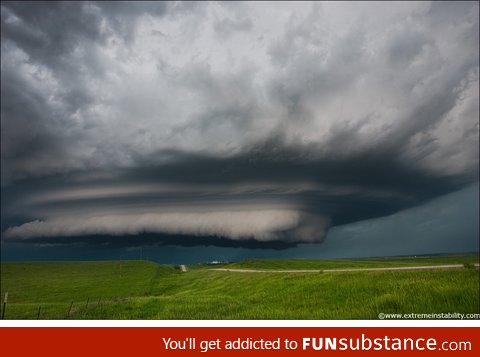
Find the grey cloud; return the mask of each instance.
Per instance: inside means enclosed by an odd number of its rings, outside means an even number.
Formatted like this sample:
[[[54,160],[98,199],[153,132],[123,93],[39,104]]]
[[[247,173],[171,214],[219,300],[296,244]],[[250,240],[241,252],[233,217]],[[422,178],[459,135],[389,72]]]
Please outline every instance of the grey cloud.
[[[65,134],[61,131],[62,125],[60,120],[62,109],[48,104],[47,95],[41,88],[29,83],[25,76],[14,71],[7,71],[2,74],[1,96],[2,100],[1,114],[2,118],[1,149],[2,153],[2,184],[13,176],[27,172],[31,175],[34,171],[38,170],[38,175],[43,175],[41,162],[50,161],[54,154],[59,164],[64,163],[66,153],[65,146]],[[3,68],[8,69],[15,64],[4,61]]]
[[[172,162],[159,166],[148,165],[117,172],[113,179],[107,176],[97,175],[80,183],[73,183],[69,176],[22,184],[20,193],[14,186],[2,192],[3,203],[12,213],[16,211],[40,219],[9,229],[6,236],[12,239],[39,236],[110,234],[154,232],[226,237],[232,239],[278,240],[296,242],[322,241],[329,227],[391,214],[427,201],[439,195],[454,191],[477,179],[475,175],[432,177],[430,173],[394,162],[390,156],[370,153],[345,161],[307,161],[303,159],[301,150],[277,151],[274,146],[258,148],[247,155],[223,159],[172,153]],[[261,218],[262,225],[271,222],[275,225],[255,230],[254,217]],[[267,212],[277,212],[280,208],[287,216],[275,216]],[[218,212],[223,212],[230,216],[221,218]],[[252,212],[253,217],[247,218],[245,212]]]
[[[41,230],[67,232],[58,219],[62,209],[72,217],[88,210],[103,214],[155,214],[155,210],[176,207],[213,211],[238,205],[296,211],[300,218],[287,227],[265,230],[284,241],[321,240],[327,227],[388,215],[454,191],[478,180],[478,3],[396,3],[391,5],[316,3],[261,3],[217,4],[132,2],[2,3],[2,228]],[[236,234],[220,228],[211,220],[207,229],[158,226],[154,232],[214,235],[238,238]],[[126,187],[103,196],[91,194],[107,187]],[[69,235],[101,233],[81,226]],[[59,200],[53,193],[62,189],[76,194]],[[242,239],[264,237],[263,233],[243,232]],[[34,203],[34,197],[51,195],[50,199]],[[117,232],[133,233],[119,223]],[[134,188],[144,185],[150,189],[140,192]],[[241,214],[230,222],[242,221]],[[162,184],[172,191],[161,191]]]
[[[382,150],[402,151],[404,146],[413,135],[428,130],[442,121],[445,115],[458,104],[454,88],[478,69],[478,55],[469,50],[478,47],[474,36],[469,38],[470,47],[460,56],[451,49],[425,26],[425,14],[412,14],[415,25],[398,21],[381,36],[376,33],[379,43],[373,52],[368,24],[353,23],[351,31],[336,39],[335,45],[326,44],[329,32],[320,14],[297,19],[295,24],[287,29],[282,39],[270,49],[271,60],[282,68],[282,74],[272,83],[271,92],[277,103],[284,106],[289,119],[284,121],[284,130],[291,140],[317,141],[329,155],[347,154],[367,148],[382,147]],[[463,11],[458,11],[457,16],[469,19],[470,35],[478,33],[478,18],[462,5]],[[320,133],[325,126],[331,129],[319,138],[303,129],[312,127],[316,123]],[[418,87],[422,87],[422,98],[418,102],[413,93]],[[360,133],[370,131],[370,139],[366,143]],[[474,115],[467,118],[472,124],[477,119]],[[342,103],[346,96],[354,101]],[[473,169],[479,165],[475,160],[471,163]],[[301,31],[304,27],[318,31]],[[427,86],[429,76],[435,78]],[[332,103],[338,102],[331,111]],[[378,81],[383,83],[378,88]],[[294,136],[297,131],[300,135]]]
[[[147,232],[152,233],[187,234],[201,236],[213,236],[226,237],[235,240],[253,238],[259,241],[273,241],[278,240],[277,232],[293,228],[294,234],[290,236],[292,241],[301,241],[308,239],[315,241],[323,238],[325,229],[317,231],[315,235],[305,236],[306,232],[314,233],[309,225],[303,222],[309,219],[303,219],[299,223],[299,214],[293,211],[271,210],[223,211],[199,212],[175,212],[136,214],[126,214],[83,216],[78,214],[72,217],[66,216],[60,216],[44,221],[35,221],[26,223],[20,226],[8,229],[5,233],[5,238],[21,238],[67,236],[77,236],[97,234],[114,235],[129,235]],[[321,223],[317,221],[316,226],[321,227]]]
[[[2,2],[2,40],[11,41],[28,53],[32,60],[37,60],[48,65],[57,66],[64,60],[63,56],[70,54],[79,46],[83,46],[85,41],[96,42],[103,45],[112,34],[119,35],[121,39],[130,39],[135,31],[137,19],[144,14],[152,16],[163,16],[167,10],[167,3],[163,2],[105,2]]]
[[[202,151],[221,156],[247,151],[254,142],[260,144],[272,136],[280,137],[285,146],[312,143],[317,156],[350,155],[360,150],[389,146],[394,154],[405,151],[405,146],[413,136],[429,130],[443,120],[444,115],[457,105],[455,89],[478,65],[478,55],[473,50],[478,20],[469,9],[476,4],[462,4],[450,22],[455,29],[448,32],[452,42],[467,37],[468,41],[450,49],[442,40],[444,28],[438,34],[430,30],[439,26],[435,18],[437,4],[428,12],[418,12],[413,4],[409,20],[403,19],[409,8],[405,4],[390,26],[380,33],[373,20],[386,9],[380,7],[377,13],[356,18],[339,31],[329,20],[328,6],[308,5],[297,8],[310,10],[287,17],[280,36],[275,36],[264,49],[271,63],[256,63],[254,52],[224,60],[237,64],[226,72],[219,68],[222,51],[205,31],[202,39],[192,38],[192,50],[185,49],[185,61],[180,65],[164,54],[167,44],[156,41],[151,45],[160,46],[159,61],[170,69],[163,73],[155,63],[153,75],[129,74],[134,67],[140,73],[143,68],[131,63],[150,50],[138,41],[123,49],[109,41],[110,33],[97,25],[103,21],[135,29],[144,17],[183,12],[172,5],[142,3],[6,4],[2,13],[5,39],[2,58],[22,63],[22,57],[14,57],[13,44],[27,53],[33,70],[44,71],[43,65],[51,69],[48,74],[55,85],[46,86],[43,102],[52,97],[63,107],[62,118],[63,132],[74,132],[85,139],[77,156],[67,162],[82,162],[76,167],[132,165],[131,156],[142,156],[172,148],[187,151]],[[42,42],[36,47],[13,37],[22,30],[36,28],[29,36],[41,34]],[[243,19],[254,18],[247,6],[228,8],[223,18],[241,13]],[[155,24],[167,38],[174,40],[174,31]],[[253,22],[252,28],[243,35],[248,39],[260,24]],[[124,40],[127,35],[111,26],[117,37]],[[179,24],[178,36],[189,36]],[[170,41],[173,50],[179,52],[179,46]],[[45,170],[53,163],[43,160]],[[112,58],[108,51],[117,51],[117,57]],[[75,20],[71,26],[69,20],[75,12]],[[54,15],[60,18],[59,23],[51,19]],[[465,21],[467,25],[458,26],[459,21]],[[16,71],[12,66],[3,70]],[[204,43],[213,47],[201,48]],[[174,18],[182,23],[182,16]],[[273,64],[274,73],[267,66]],[[4,121],[16,122],[8,117]]]
[[[116,34],[120,35],[120,38],[130,41],[134,39],[134,34],[137,23],[142,15],[157,16],[164,16],[167,12],[170,4],[166,2],[139,1],[134,3],[130,2],[110,2],[100,1],[95,3],[101,10],[103,16],[109,23]]]
[[[92,80],[100,80],[108,73],[100,49],[108,45],[112,36],[127,41],[131,40],[136,28],[138,18],[143,15],[162,16],[166,13],[167,3],[139,2],[135,4],[122,2],[114,3],[96,2],[2,2],[2,161],[4,165],[2,172],[3,183],[15,177],[46,174],[89,166],[94,160],[85,159],[84,154],[71,149],[71,142],[79,142],[93,122],[89,110],[97,104],[98,96],[92,89]]]
[[[218,19],[213,23],[213,27],[218,36],[223,39],[226,39],[239,30],[240,32],[245,31],[252,29],[253,24],[251,19],[245,16],[238,15],[238,11],[233,18],[226,16],[222,18]]]
[[[215,23],[214,26],[216,31],[224,36],[229,36],[232,32],[237,31],[245,31],[251,29],[252,25],[252,23],[250,19],[246,19],[234,21],[235,20],[226,19],[222,19]]]
[[[27,240],[14,241],[13,244],[27,245],[32,244],[37,248],[42,246],[57,247],[65,246],[70,248],[73,244],[77,247],[96,248],[100,247],[107,248],[148,246],[149,250],[155,247],[165,248],[165,246],[176,247],[191,247],[198,248],[199,246],[212,247],[243,248],[260,250],[267,249],[273,249],[277,251],[294,248],[298,243],[278,240],[279,241],[259,241],[252,238],[250,239],[233,240],[216,236],[195,236],[174,234],[170,235],[162,233],[145,233],[141,234],[129,235],[124,234],[120,236],[104,235],[61,236],[55,237],[38,237]]]
[[[412,31],[406,33],[402,32],[397,35],[398,37],[393,39],[393,41],[390,45],[388,52],[389,57],[389,61],[393,64],[397,63],[406,66],[414,60],[417,55],[419,55],[423,47],[429,43],[428,39],[421,33]]]
[[[52,60],[57,56],[72,51],[81,39],[97,40],[101,34],[100,23],[101,17],[93,11],[88,4],[80,2],[2,2],[2,36],[5,41],[12,41],[16,43],[34,57],[43,57],[47,60]]]

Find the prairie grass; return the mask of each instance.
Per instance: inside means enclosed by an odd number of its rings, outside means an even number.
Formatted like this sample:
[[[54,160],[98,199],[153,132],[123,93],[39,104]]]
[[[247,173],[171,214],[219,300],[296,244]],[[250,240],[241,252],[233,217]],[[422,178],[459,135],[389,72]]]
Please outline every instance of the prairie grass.
[[[248,261],[231,264],[227,267],[265,269],[320,269],[418,265],[418,259],[427,264],[468,264],[471,268],[450,270],[410,271],[382,271],[327,273],[237,273],[211,270],[211,266],[197,265],[183,273],[175,266],[142,261],[131,261],[48,263],[1,263],[1,292],[9,291],[9,299],[5,319],[36,319],[41,305],[40,319],[287,319],[376,319],[379,313],[476,313],[480,313],[479,290],[479,270],[471,267],[479,260],[477,255],[468,256],[421,258],[397,258],[365,260],[270,260]]]

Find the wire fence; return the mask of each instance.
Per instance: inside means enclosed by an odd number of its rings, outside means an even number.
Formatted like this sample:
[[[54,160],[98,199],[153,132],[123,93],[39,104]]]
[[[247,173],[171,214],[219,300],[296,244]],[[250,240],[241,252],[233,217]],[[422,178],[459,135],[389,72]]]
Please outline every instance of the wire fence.
[[[31,303],[17,303],[14,301],[5,299],[3,303],[1,317],[2,320],[19,320],[68,319],[82,319],[89,315],[95,315],[101,309],[111,304],[120,302],[127,301],[129,297],[121,296],[113,296],[105,298],[101,297],[89,297],[85,300],[80,301],[60,302],[58,303],[54,302],[37,304]],[[8,292],[4,295],[8,296]]]

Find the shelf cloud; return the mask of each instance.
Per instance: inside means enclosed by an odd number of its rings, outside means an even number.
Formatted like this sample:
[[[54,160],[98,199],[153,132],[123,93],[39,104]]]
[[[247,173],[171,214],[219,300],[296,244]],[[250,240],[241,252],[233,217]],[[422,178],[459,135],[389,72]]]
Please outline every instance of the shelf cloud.
[[[318,242],[323,239],[329,221],[318,217],[306,217],[294,211],[267,210],[257,211],[223,211],[218,212],[170,213],[119,214],[106,216],[87,216],[77,215],[73,217],[57,217],[51,220],[41,221],[36,220],[25,224],[7,229],[4,235],[8,238],[19,238],[23,239],[43,237],[99,235],[136,235],[146,233],[160,233],[196,236],[208,236],[225,237],[235,240],[253,239],[263,242],[285,240],[295,242]]]

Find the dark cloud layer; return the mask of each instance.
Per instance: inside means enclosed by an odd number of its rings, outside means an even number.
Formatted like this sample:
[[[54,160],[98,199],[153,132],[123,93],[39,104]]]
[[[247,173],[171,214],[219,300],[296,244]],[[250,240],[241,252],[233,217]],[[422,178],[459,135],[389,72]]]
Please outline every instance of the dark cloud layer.
[[[39,237],[30,239],[27,243],[38,245],[65,245],[76,244],[107,247],[137,247],[142,246],[147,247],[154,246],[158,247],[167,246],[180,246],[185,247],[208,246],[255,249],[267,249],[282,250],[291,248],[296,246],[296,243],[281,241],[260,242],[254,239],[235,240],[214,236],[204,236],[200,237],[196,236],[177,235],[157,234],[143,234],[115,236],[107,235],[96,235],[90,236],[86,235],[78,236],[52,237]]]
[[[396,162],[393,157],[373,154],[342,160],[306,161],[297,156],[299,152],[277,153],[272,156],[266,154],[268,150],[261,150],[259,154],[255,152],[240,156],[220,159],[211,157],[170,153],[171,162],[163,165],[137,167],[118,171],[113,178],[97,173],[100,178],[88,179],[72,184],[71,179],[79,175],[39,179],[12,186],[4,193],[4,206],[10,207],[9,211],[28,212],[30,219],[47,219],[60,215],[65,220],[74,215],[78,215],[78,220],[87,221],[94,214],[101,216],[117,214],[126,220],[131,219],[128,215],[137,212],[142,215],[154,212],[185,214],[184,219],[195,219],[191,214],[205,214],[205,212],[257,210],[259,214],[273,208],[289,211],[294,210],[308,216],[308,224],[297,218],[286,227],[272,226],[275,231],[274,237],[266,239],[257,235],[263,232],[251,231],[237,235],[233,231],[227,234],[219,228],[205,231],[195,226],[182,229],[182,222],[174,232],[197,235],[197,244],[225,243],[222,239],[216,240],[204,235],[212,234],[220,238],[224,235],[242,240],[241,246],[250,247],[252,239],[267,240],[265,247],[277,246],[280,241],[288,242],[309,241],[305,236],[292,234],[292,230],[311,225],[313,230],[309,232],[312,242],[323,239],[323,230],[331,226],[341,225],[391,214],[401,210],[421,204],[433,198],[456,190],[476,180],[475,174],[433,176],[430,172]],[[91,242],[95,239],[86,225],[73,231],[62,230],[59,225],[44,231],[37,226],[37,235],[44,236],[63,234],[73,236],[83,232],[89,236],[81,242]],[[157,238],[141,236],[138,241],[150,243],[156,239],[159,244],[172,243],[172,237],[159,234]],[[123,238],[98,237],[98,241],[122,244],[131,241],[131,236]],[[35,236],[35,229],[19,230],[10,238],[17,238]],[[119,223],[119,230],[106,230],[114,235],[132,233]],[[161,225],[150,229],[159,233],[172,232],[171,228]],[[191,236],[187,239],[180,237],[176,243],[188,246],[193,241]],[[135,232],[142,235],[148,226],[141,226]],[[72,237],[72,242],[79,239]]]
[[[88,238],[78,237],[35,238],[35,245],[18,242],[2,242],[2,260],[45,260],[68,259],[72,260],[119,259],[148,259],[164,263],[185,264],[219,260],[233,261],[250,258],[334,258],[406,255],[465,253],[477,252],[479,248],[478,233],[479,226],[478,183],[467,188],[431,201],[424,205],[383,218],[359,222],[332,228],[329,232],[328,239],[320,245],[300,244],[295,247],[291,244],[282,242],[274,244],[257,243],[253,240],[248,241],[247,248],[242,248],[244,241],[222,240],[220,243],[216,237],[206,241],[197,237],[180,237],[187,240],[193,246],[179,246],[178,236],[172,236],[171,245],[162,245],[169,242],[156,240],[156,235],[151,235],[144,239],[145,235],[133,236],[127,238],[109,236]],[[63,241],[60,245],[56,238]],[[118,243],[114,238],[121,238]],[[223,247],[217,246],[224,243]]]
[[[133,237],[166,243],[190,244],[195,238],[200,243],[278,246],[322,241],[329,227],[385,216],[414,207],[478,181],[478,60],[478,2],[344,3],[259,3],[73,2],[1,2],[2,53],[1,88],[2,239],[75,241],[102,242],[130,242]]]

